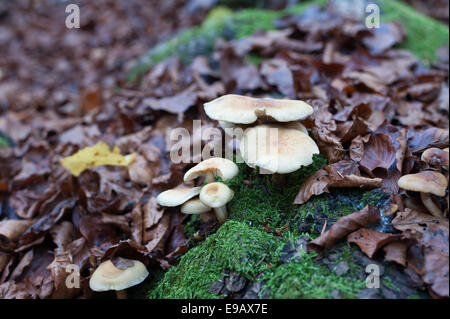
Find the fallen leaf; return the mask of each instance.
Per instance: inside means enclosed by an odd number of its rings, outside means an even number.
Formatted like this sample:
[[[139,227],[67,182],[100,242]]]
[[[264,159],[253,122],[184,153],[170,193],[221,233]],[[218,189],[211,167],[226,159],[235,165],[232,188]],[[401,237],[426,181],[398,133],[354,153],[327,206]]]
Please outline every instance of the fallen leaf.
[[[70,156],[64,158],[59,162],[70,171],[76,177],[80,175],[84,170],[101,165],[116,165],[129,166],[133,161],[136,154],[131,154],[126,156],[122,156],[118,147],[115,147],[111,152],[107,144],[100,142],[95,145],[90,147],[87,147]]]
[[[377,222],[380,218],[380,212],[375,206],[367,205],[361,210],[339,218],[330,228],[321,235],[307,244],[308,251],[314,251],[321,253],[332,246],[337,241],[343,238],[354,231],[371,223]]]
[[[375,254],[380,248],[389,243],[400,239],[402,235],[397,235],[385,233],[380,232],[365,228],[360,229],[351,233],[347,237],[347,242],[357,244],[360,248],[369,258],[373,258]]]
[[[409,245],[409,241],[407,240],[401,240],[397,241],[394,241],[385,245],[382,250],[385,252],[384,260],[394,262],[404,267],[408,266],[407,265],[407,252]]]

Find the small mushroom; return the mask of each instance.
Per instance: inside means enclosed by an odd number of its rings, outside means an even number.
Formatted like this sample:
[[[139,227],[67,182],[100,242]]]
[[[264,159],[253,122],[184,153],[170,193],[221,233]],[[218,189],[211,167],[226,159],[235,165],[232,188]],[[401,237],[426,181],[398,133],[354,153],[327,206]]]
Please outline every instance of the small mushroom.
[[[229,94],[218,98],[210,102],[204,104],[204,109],[206,113],[211,119],[239,124],[248,124],[256,122],[259,119],[282,122],[296,121],[304,119],[313,113],[313,107],[302,101],[282,99],[260,98],[255,98],[233,94]]]
[[[239,170],[237,166],[233,161],[223,158],[215,157],[203,161],[193,167],[185,173],[184,178],[184,182],[189,181],[197,178],[201,176],[205,176],[206,182],[209,183],[216,181],[216,176],[220,177],[225,181],[230,179],[234,177],[238,174]]]
[[[445,215],[438,206],[434,202],[430,194],[433,194],[440,197],[444,197],[446,194],[446,190],[448,186],[448,183],[444,175],[438,172],[430,171],[424,171],[415,174],[403,175],[398,181],[398,186],[401,188],[406,190],[420,192],[421,199],[424,206],[428,209],[431,214],[437,217],[442,217]]]
[[[247,130],[244,135],[240,144],[240,150],[242,157],[248,166],[255,168],[256,167],[264,169],[273,174],[272,178],[275,183],[279,185],[283,185],[283,177],[279,175],[294,172],[303,166],[310,165],[313,161],[313,154],[319,154],[319,150],[314,140],[300,130],[296,129],[288,128],[278,125],[270,125],[266,124],[256,126]]]
[[[448,172],[449,166],[449,155],[448,151],[442,150],[438,148],[429,148],[422,153],[421,159],[431,166],[440,169],[445,168]]]
[[[205,222],[209,220],[212,216],[208,213],[211,211],[211,207],[210,207],[206,205],[198,198],[194,198],[184,203],[181,207],[181,211],[182,213],[191,215],[192,214],[198,214],[201,219]]]
[[[200,194],[201,187],[200,187],[186,188],[178,188],[172,189],[162,192],[158,195],[156,199],[158,204],[162,206],[173,207],[181,205],[190,199]]]
[[[91,277],[89,283],[90,288],[94,291],[104,291],[115,290],[118,299],[126,299],[126,289],[142,282],[149,274],[144,264],[140,261],[127,259],[118,257],[113,260],[108,260],[101,263],[94,272]]]
[[[203,187],[200,193],[200,200],[206,205],[210,207],[214,208],[215,213],[218,220],[221,225],[227,220],[228,215],[226,205],[226,204],[233,199],[234,193],[228,186],[222,183],[218,182],[214,182],[208,184]]]

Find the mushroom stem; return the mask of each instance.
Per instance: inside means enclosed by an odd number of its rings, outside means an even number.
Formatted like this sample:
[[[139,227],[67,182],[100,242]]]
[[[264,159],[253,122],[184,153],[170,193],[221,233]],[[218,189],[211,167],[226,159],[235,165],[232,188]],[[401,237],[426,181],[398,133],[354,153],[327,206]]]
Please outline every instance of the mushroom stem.
[[[215,208],[214,209],[216,217],[221,225],[222,224],[227,220],[228,215],[226,205],[223,206]]]
[[[200,219],[204,222],[208,222],[212,217],[209,212],[205,212],[207,213],[203,213],[199,214]]]
[[[275,173],[273,174],[272,175],[272,180],[275,185],[279,186],[283,186],[285,183],[285,176],[282,174]]]
[[[431,197],[429,193],[425,193],[421,192],[420,194],[423,205],[427,208],[432,215],[438,217],[444,217],[444,215],[440,208],[435,204]]]
[[[205,179],[207,183],[211,183],[216,182],[216,177],[215,179],[214,173],[210,172],[207,172],[205,175]]]
[[[127,293],[125,289],[121,290],[117,290],[116,292],[116,295],[117,299],[127,299]]]

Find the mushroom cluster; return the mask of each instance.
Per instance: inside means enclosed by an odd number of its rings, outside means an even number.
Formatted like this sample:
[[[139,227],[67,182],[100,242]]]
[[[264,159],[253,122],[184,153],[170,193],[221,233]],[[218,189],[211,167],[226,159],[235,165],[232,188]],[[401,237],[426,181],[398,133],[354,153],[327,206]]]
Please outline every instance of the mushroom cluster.
[[[255,98],[238,95],[229,94],[204,104],[204,110],[211,119],[218,121],[220,125],[227,133],[227,129],[238,127],[246,130],[240,140],[240,152],[245,163],[252,168],[259,168],[272,175],[273,181],[278,185],[283,184],[283,178],[281,174],[286,174],[297,170],[301,167],[312,164],[314,154],[319,154],[319,150],[313,139],[309,137],[307,130],[299,121],[305,119],[313,113],[313,108],[303,101],[265,98]]]
[[[193,180],[203,176],[207,184],[204,186],[199,186],[191,188],[184,187],[172,189],[160,193],[157,197],[157,202],[162,206],[172,207],[181,206],[181,212],[185,214],[199,214],[201,219],[205,221],[210,219],[209,212],[213,209],[217,219],[222,225],[227,219],[228,215],[226,205],[233,198],[234,193],[226,184],[215,181],[218,175],[224,181],[228,180],[234,177],[238,174],[238,167],[233,161],[223,158],[216,158],[206,159],[193,167],[185,173],[184,178],[185,182]]]
[[[430,169],[413,174],[403,175],[398,181],[398,186],[403,189],[409,191],[419,192],[422,203],[425,207],[433,216],[440,217],[445,216],[448,211],[449,206],[448,199],[448,180],[449,158],[449,152],[448,148],[442,150],[437,148],[429,148],[422,153],[421,160],[429,165]],[[446,202],[446,212],[438,205],[434,199],[439,199],[444,197],[447,196]]]

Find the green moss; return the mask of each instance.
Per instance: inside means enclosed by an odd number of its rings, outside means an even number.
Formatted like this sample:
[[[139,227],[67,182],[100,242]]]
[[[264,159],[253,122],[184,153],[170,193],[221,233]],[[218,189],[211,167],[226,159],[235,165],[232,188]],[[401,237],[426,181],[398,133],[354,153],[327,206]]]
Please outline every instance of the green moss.
[[[258,66],[264,59],[258,55],[256,54],[251,53],[246,56],[246,57],[247,62],[254,64],[256,66]]]
[[[235,221],[227,221],[215,234],[211,235],[200,245],[188,251],[181,259],[179,265],[173,267],[165,274],[164,279],[157,283],[155,289],[150,292],[149,298],[218,298],[208,290],[211,284],[220,279],[223,270],[228,269],[239,272],[249,279],[254,280],[257,275],[269,270],[265,263],[273,263],[273,253],[276,248],[277,241],[273,235],[260,231],[245,224]]]
[[[277,267],[269,279],[267,280],[266,287],[270,291],[274,298],[308,298],[315,299],[332,298],[333,291],[337,290],[342,298],[355,298],[358,292],[365,287],[364,281],[358,279],[350,274],[343,276],[338,276],[326,266],[317,263],[315,260],[316,255],[312,253],[307,254],[303,253],[300,261],[283,264]]]
[[[333,290],[338,290],[342,298],[354,298],[359,291],[364,287],[364,282],[360,280],[350,272],[344,276],[338,276],[326,266],[319,264],[315,261],[316,254],[301,252],[301,260],[285,264],[280,264],[280,251],[288,240],[296,240],[292,233],[284,238],[277,237],[238,221],[227,221],[216,234],[211,235],[200,245],[190,250],[180,259],[180,263],[169,270],[164,277],[147,284],[148,298],[221,298],[209,291],[209,287],[221,278],[225,269],[237,272],[252,281],[258,280],[264,282],[264,287],[260,294],[264,293],[275,298],[331,298]],[[342,258],[346,259],[350,263],[351,254],[346,255],[342,254]]]
[[[368,191],[363,193],[361,199],[362,206],[369,205],[376,206],[379,208],[384,208],[385,204],[390,198],[390,194],[385,192],[381,189],[373,189],[375,190]]]
[[[400,21],[407,32],[407,37],[405,41],[399,45],[399,47],[412,51],[418,58],[428,64],[431,62],[436,60],[436,51],[440,46],[449,44],[449,31],[448,26],[425,15],[415,10],[411,7],[398,1],[386,0],[380,0],[382,12],[382,21]]]
[[[189,218],[188,222],[185,224],[184,229],[184,233],[186,237],[187,238],[191,238],[195,233],[199,227],[202,221],[201,220],[199,216],[200,215],[191,215]]]
[[[7,140],[1,137],[0,138],[0,147],[5,147],[9,146],[9,144]]]
[[[149,292],[155,290],[157,285],[160,281],[164,279],[165,272],[161,268],[160,270],[156,270],[152,271],[147,279],[141,284],[137,286],[127,289],[127,292],[131,299],[148,299],[149,297]]]
[[[257,30],[273,30],[274,28],[272,23],[274,19],[280,17],[280,12],[278,11],[263,10],[257,9],[248,9],[237,13],[232,19],[233,23],[238,26],[235,30],[235,38],[238,39],[246,37],[251,35]]]
[[[271,179],[271,175],[260,175],[257,170],[248,168],[245,164],[240,164],[240,174],[235,178],[227,182],[228,186],[234,190],[235,196],[228,206],[231,219],[242,221],[257,228],[262,229],[265,222],[271,230],[283,227],[286,222],[293,222],[297,214],[297,208],[292,204],[303,180],[327,163],[325,159],[322,155],[314,156],[314,161],[311,165],[304,167],[293,173],[286,175],[286,181],[284,186],[280,187],[274,184]]]
[[[381,281],[382,285],[391,290],[395,291],[399,291],[401,290],[397,287],[389,276],[383,276]]]
[[[13,143],[9,136],[8,136],[0,131],[0,147],[8,147],[13,145]]]

